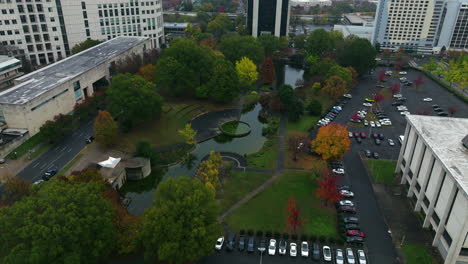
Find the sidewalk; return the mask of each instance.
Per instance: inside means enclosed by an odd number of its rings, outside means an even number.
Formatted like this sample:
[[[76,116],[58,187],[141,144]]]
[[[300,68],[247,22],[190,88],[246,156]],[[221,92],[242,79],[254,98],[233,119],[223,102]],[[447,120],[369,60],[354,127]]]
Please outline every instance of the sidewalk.
[[[24,156],[16,160],[11,160],[7,159],[5,163],[0,165],[0,183],[7,175],[11,175],[15,176],[16,175],[32,162],[35,160],[29,160],[25,154]]]

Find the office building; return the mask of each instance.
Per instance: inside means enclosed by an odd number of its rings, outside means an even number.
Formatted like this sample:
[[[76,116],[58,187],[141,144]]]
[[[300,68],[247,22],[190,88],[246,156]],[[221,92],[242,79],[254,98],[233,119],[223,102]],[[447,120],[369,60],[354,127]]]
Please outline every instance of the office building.
[[[290,8],[290,4],[289,0],[248,0],[247,15],[247,29],[251,34],[252,36],[257,37],[264,34],[271,34],[279,37],[288,35]]]
[[[360,38],[364,38],[369,40],[370,41],[371,41],[374,28],[372,25],[366,26],[343,25],[334,25],[333,30],[341,32],[345,38],[352,35]]]
[[[468,32],[467,25],[468,0],[390,0],[381,0],[377,6],[375,27],[372,39],[374,44],[379,43],[382,48],[387,48],[395,50],[402,48],[428,54],[439,53],[443,46],[447,49],[466,49]]]
[[[151,48],[159,48],[164,41],[162,9],[161,0],[57,0],[53,1],[45,0],[26,1],[12,0],[2,0],[0,4],[0,44],[4,45],[15,46],[26,53],[26,58],[30,60],[33,65],[40,65],[49,64],[71,55],[71,50],[75,45],[88,39],[107,40],[119,36],[136,36],[147,37],[151,39]]]
[[[0,55],[0,90],[10,87],[13,85],[13,79],[19,77],[24,74],[20,71],[21,66],[21,61],[13,57],[6,56]]]
[[[300,7],[307,8],[314,7],[318,6],[321,7],[331,6],[332,5],[332,1],[330,0],[291,0],[291,6],[294,7]]]
[[[75,104],[82,102],[87,96],[92,96],[99,83],[103,80],[110,80],[111,68],[116,62],[134,54],[143,55],[146,50],[150,48],[152,43],[149,38],[141,37],[127,37],[121,36],[108,41],[31,73],[15,79],[15,86],[0,92],[0,121],[6,123],[6,127],[17,129],[27,129],[30,136],[36,134],[44,123],[60,114],[67,114],[73,111]]]
[[[406,185],[407,195],[414,203],[414,210],[421,213],[424,217],[423,227],[432,231],[432,246],[436,247],[444,260],[444,264],[461,264],[468,263],[468,119],[412,115],[408,115],[406,129],[395,172],[401,176],[401,184]]]
[[[374,16],[362,15],[358,13],[352,13],[350,14],[345,14],[343,19],[343,23],[344,25],[363,26],[372,26],[374,23]]]

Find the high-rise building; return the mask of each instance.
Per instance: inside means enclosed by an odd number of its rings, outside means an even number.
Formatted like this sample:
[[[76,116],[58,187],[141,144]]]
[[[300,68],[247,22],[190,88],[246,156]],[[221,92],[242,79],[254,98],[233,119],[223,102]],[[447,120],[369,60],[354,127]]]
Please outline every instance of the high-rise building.
[[[247,17],[247,28],[251,35],[255,37],[265,34],[271,34],[277,36],[287,36],[288,32],[290,11],[290,5],[289,0],[248,0]]]
[[[14,46],[25,51],[26,57],[34,65],[50,64],[71,54],[71,50],[75,45],[88,39],[107,40],[119,36],[139,36],[151,38],[151,48],[159,48],[164,40],[162,7],[161,0],[42,0],[0,0],[0,44]]]
[[[372,39],[374,44],[379,43],[382,48],[387,48],[396,49],[400,48],[409,49],[422,53],[438,53],[444,45],[448,49],[466,49],[467,35],[467,0],[383,0],[378,3],[376,15],[375,27]]]

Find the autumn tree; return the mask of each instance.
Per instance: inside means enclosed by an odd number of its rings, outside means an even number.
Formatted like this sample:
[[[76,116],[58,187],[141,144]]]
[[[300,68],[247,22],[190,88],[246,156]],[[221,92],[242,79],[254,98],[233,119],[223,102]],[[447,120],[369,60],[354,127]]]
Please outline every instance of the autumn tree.
[[[154,82],[154,76],[156,68],[153,64],[149,64],[141,66],[137,74],[144,78],[146,80],[150,82]]]
[[[241,61],[237,61],[235,66],[238,77],[240,84],[244,87],[248,87],[258,79],[258,75],[257,68],[254,62],[248,58],[246,57],[242,57]]]
[[[377,77],[380,82],[384,82],[386,77],[385,75],[385,71],[383,70],[382,70],[378,72],[378,76]]]
[[[358,81],[359,76],[357,72],[353,67],[350,66],[345,68],[347,69],[351,72],[352,80],[352,87],[353,87],[358,84],[359,79]]]
[[[375,102],[379,103],[385,99],[384,95],[383,94],[379,92],[380,93],[376,93],[373,98],[375,101]]]
[[[419,74],[415,80],[414,79],[414,84],[415,82],[416,86],[418,89],[421,88],[421,87],[425,82],[422,74]]]
[[[304,219],[301,218],[301,214],[299,209],[298,209],[296,200],[294,197],[290,197],[289,196],[288,201],[286,208],[287,216],[287,227],[295,233],[296,233],[298,227],[299,228],[304,223]]]
[[[318,95],[321,89],[321,84],[319,82],[315,82],[312,86],[311,88],[314,94],[317,95]]]
[[[333,99],[337,99],[345,94],[348,90],[348,86],[345,80],[344,80],[338,76],[332,76],[326,80],[325,85],[322,89],[321,87],[321,93],[324,95],[328,96]]]
[[[186,143],[190,145],[194,145],[197,143],[196,139],[197,131],[196,131],[192,128],[190,123],[187,123],[183,129],[178,130],[178,133],[183,137],[184,137]]]
[[[401,87],[399,83],[397,83],[389,87],[390,91],[391,91],[392,95],[397,94],[400,90]]]
[[[349,151],[351,142],[348,136],[348,132],[347,127],[333,122],[328,125],[319,128],[318,133],[316,137],[311,143],[311,147],[314,152],[322,156],[324,160],[336,159],[340,159],[343,155]]]
[[[267,57],[263,62],[261,68],[261,74],[262,82],[265,84],[271,84],[274,82],[275,78],[275,70],[272,58],[271,57]]]
[[[94,123],[94,135],[97,142],[107,147],[112,146],[115,142],[117,138],[117,132],[118,132],[116,123],[109,112],[104,110],[105,111],[99,111]]]
[[[222,158],[219,152],[211,151],[208,159],[201,162],[196,172],[195,177],[201,180],[206,186],[214,191],[218,188],[220,184],[219,177],[219,173],[222,163]]]
[[[5,177],[5,181],[3,182],[4,196],[0,197],[2,201],[5,205],[10,205],[14,203],[31,194],[31,183],[28,181],[8,173]]]
[[[335,174],[331,173],[329,169],[325,168],[322,172],[322,176],[318,181],[318,187],[316,190],[316,195],[321,198],[325,205],[327,207],[329,203],[334,204],[338,202],[340,200],[341,196],[337,188],[337,178]]]
[[[307,138],[302,135],[296,134],[294,134],[288,137],[288,148],[291,154],[292,152],[292,158],[295,161],[297,161],[297,155],[302,151],[305,146],[306,139]]]

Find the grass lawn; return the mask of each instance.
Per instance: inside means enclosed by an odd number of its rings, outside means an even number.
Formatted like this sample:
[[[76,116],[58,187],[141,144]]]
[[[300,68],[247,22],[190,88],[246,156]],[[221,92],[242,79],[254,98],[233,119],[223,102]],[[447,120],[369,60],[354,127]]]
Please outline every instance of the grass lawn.
[[[77,155],[61,169],[57,174],[57,176],[62,176],[69,171],[71,167],[86,154],[82,153],[80,153]]]
[[[37,134],[31,137],[15,149],[8,155],[7,156],[8,159],[15,159],[19,158],[28,152],[28,151],[33,149],[44,142],[41,133],[37,133]],[[16,157],[12,154],[17,151],[17,155]],[[49,144],[45,144],[43,145],[47,145]]]
[[[272,170],[276,168],[276,163],[278,147],[278,142],[276,137],[269,139],[265,142],[263,146],[258,152],[247,155],[248,168],[263,169],[270,169]]]
[[[320,118],[320,117],[311,116],[307,115],[305,115],[301,117],[301,118],[298,122],[294,122],[288,121],[287,126],[287,131],[293,131],[304,132],[304,133],[308,132],[310,128],[314,127],[317,122]]]
[[[226,210],[231,206],[244,197],[248,193],[252,191],[263,183],[272,176],[270,174],[254,172],[248,172],[238,171],[232,170],[229,176],[224,179],[222,183],[221,191],[219,196],[222,212]]]
[[[308,172],[292,171],[286,171],[279,179],[270,186],[247,203],[240,207],[226,218],[227,225],[235,231],[245,230],[281,232],[287,231],[286,222],[287,216],[285,210],[289,197],[294,197],[297,201],[298,207],[301,213],[301,218],[305,220],[301,230],[297,233],[302,233],[310,235],[333,237],[337,238],[336,219],[336,213],[334,208],[326,208],[322,207],[320,201],[315,195],[316,184],[315,179]]]
[[[402,247],[402,248],[405,259],[407,264],[431,264],[436,263],[433,258],[430,254],[429,250],[424,246],[422,245],[411,244],[407,244]]]
[[[367,165],[375,181],[381,183],[393,183],[395,178],[394,173],[396,166],[397,162],[396,161],[388,160],[372,160],[368,159],[370,160],[366,160]]]

